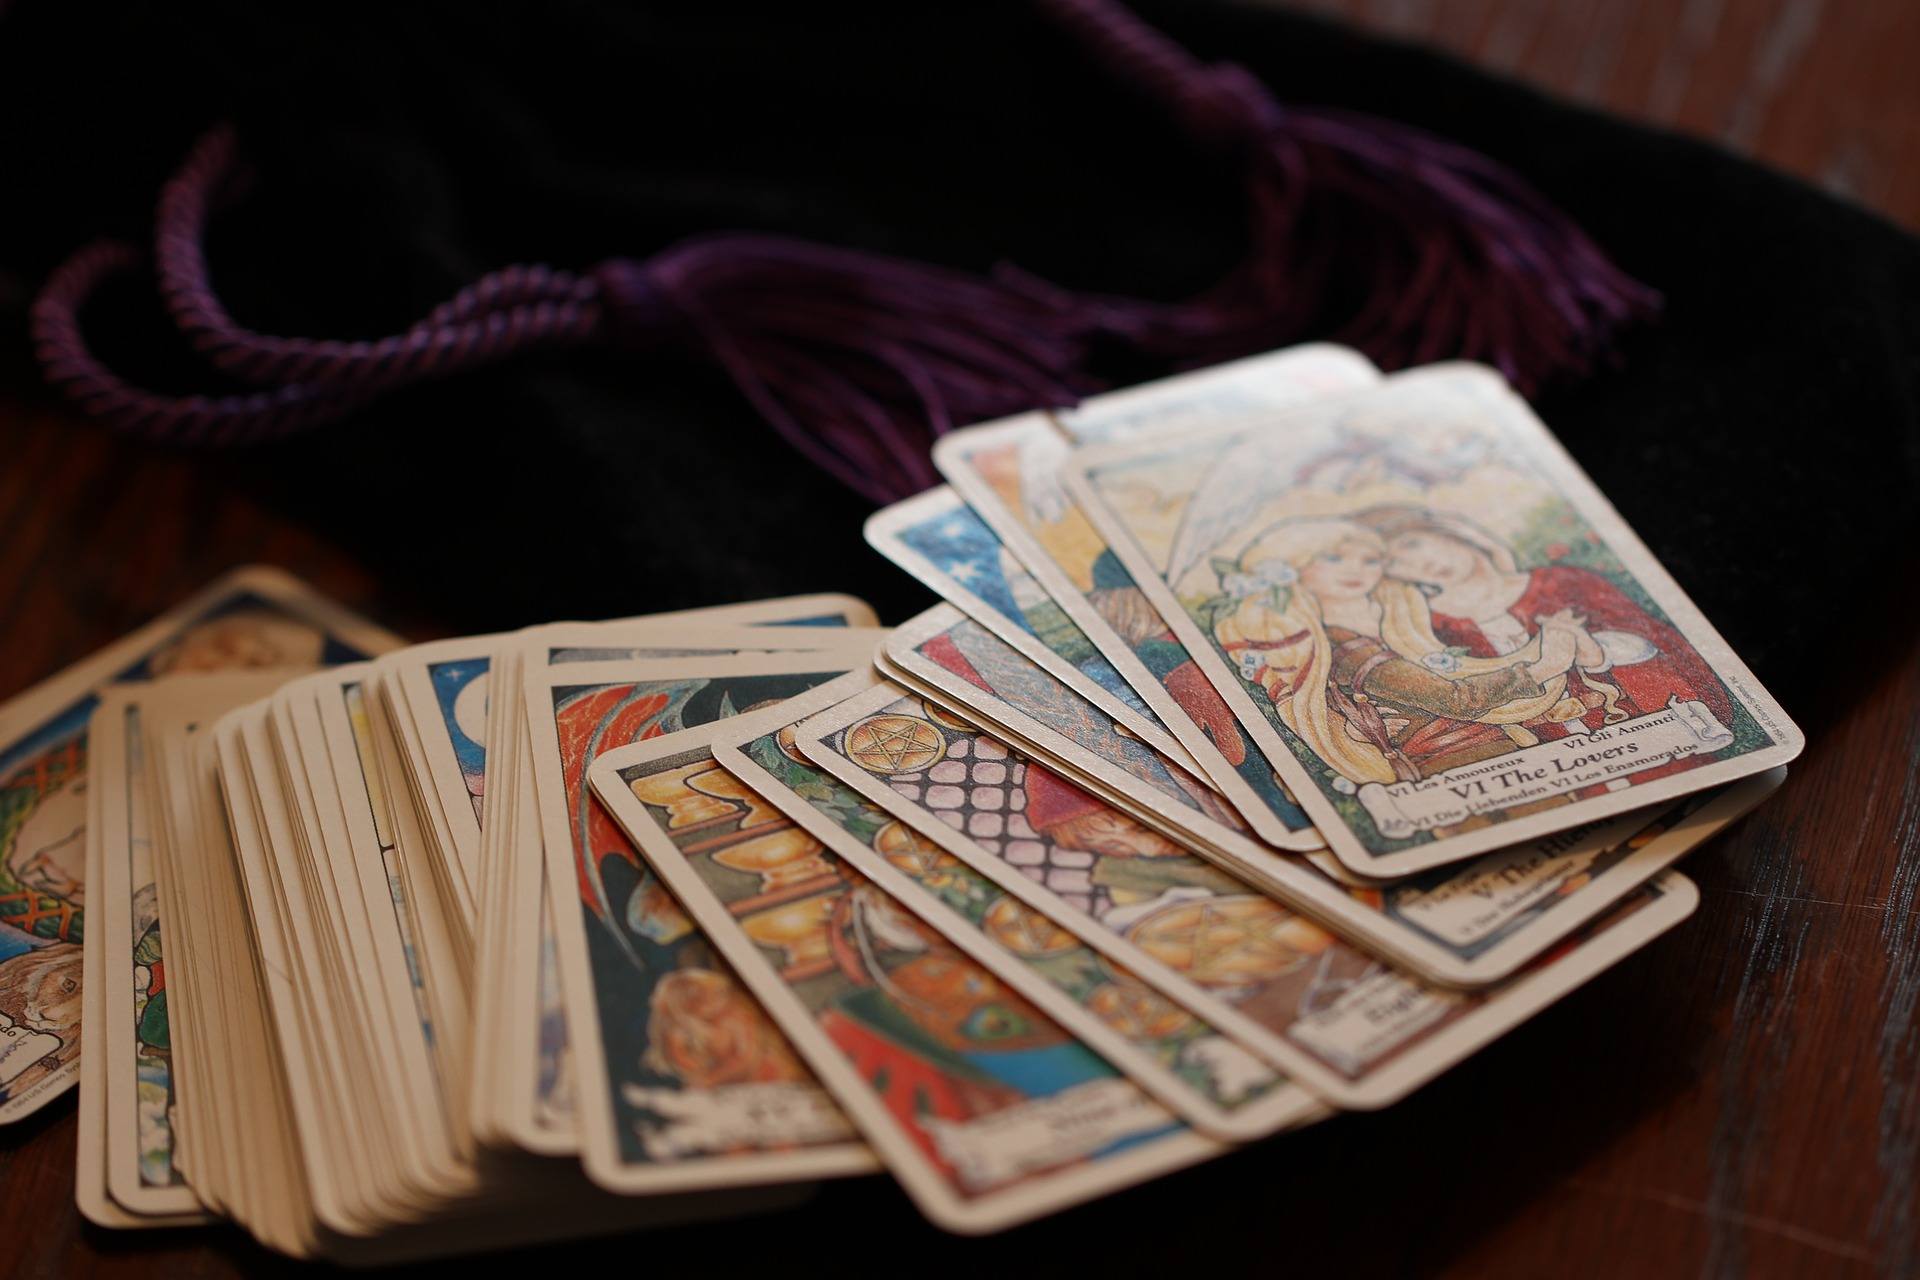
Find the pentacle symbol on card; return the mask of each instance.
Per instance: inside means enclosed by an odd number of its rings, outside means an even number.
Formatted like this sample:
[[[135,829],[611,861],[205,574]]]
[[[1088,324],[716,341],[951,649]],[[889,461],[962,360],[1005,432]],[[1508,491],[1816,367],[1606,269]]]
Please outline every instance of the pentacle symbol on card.
[[[1230,988],[1269,981],[1297,969],[1329,945],[1326,933],[1294,916],[1261,895],[1179,900],[1139,917],[1127,930],[1127,936],[1138,948],[1208,988]]]
[[[847,757],[869,772],[887,775],[913,774],[925,769],[943,757],[946,745],[944,737],[936,727],[927,721],[905,715],[883,714],[870,717],[848,728],[845,741]]]
[[[984,932],[1016,953],[1028,957],[1048,956],[1071,951],[1079,945],[1078,939],[1047,916],[1010,897],[1002,897],[986,910],[982,923]]]
[[[891,820],[876,833],[873,840],[874,848],[890,863],[917,881],[924,881],[951,859],[939,846],[897,820]]]

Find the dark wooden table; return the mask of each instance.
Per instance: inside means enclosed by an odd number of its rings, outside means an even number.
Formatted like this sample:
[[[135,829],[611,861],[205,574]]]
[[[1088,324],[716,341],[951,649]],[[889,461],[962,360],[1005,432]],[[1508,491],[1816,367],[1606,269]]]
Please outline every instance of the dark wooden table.
[[[1269,1272],[1300,1265],[1335,1274],[1827,1276],[1920,1274],[1920,1025],[1920,779],[1920,644],[1897,639],[1847,709],[1819,715],[1816,736],[1781,793],[1686,864],[1705,894],[1700,913],[1676,932],[1399,1107],[1285,1138],[1078,1213],[1087,1239],[1123,1240],[1143,1273],[1208,1270],[1210,1231],[1270,1223]],[[1920,49],[1920,7],[1910,1],[1555,5],[1536,0],[1336,0],[1322,6],[1391,32],[1430,40],[1608,107],[1720,138],[1920,226],[1920,165],[1920,93],[1907,56]],[[236,562],[271,561],[418,638],[436,631],[366,565],[179,461],[134,454],[63,414],[0,399],[0,696],[10,695],[125,632]],[[117,1237],[85,1226],[72,1205],[74,1109],[66,1100],[0,1136],[0,1275],[250,1275],[280,1266],[230,1230]],[[847,1220],[909,1211],[873,1187],[829,1193],[855,1203],[833,1226],[778,1219],[747,1233],[672,1233],[647,1246],[580,1246],[514,1260],[548,1269],[742,1263],[877,1269],[890,1260],[837,1245]],[[1019,1233],[995,1244],[923,1238],[912,1269],[930,1274],[1061,1265]],[[1183,1206],[1178,1222],[1151,1221],[1166,1202]]]

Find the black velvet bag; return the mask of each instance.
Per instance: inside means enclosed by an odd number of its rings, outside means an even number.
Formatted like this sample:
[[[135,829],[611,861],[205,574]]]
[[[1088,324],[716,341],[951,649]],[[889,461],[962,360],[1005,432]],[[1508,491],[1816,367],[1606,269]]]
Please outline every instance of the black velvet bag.
[[[978,270],[1003,259],[1072,287],[1174,299],[1206,286],[1240,254],[1243,210],[1237,174],[1204,155],[1018,5],[715,1],[672,9],[605,2],[160,6],[19,0],[0,19],[0,352],[13,387],[37,383],[24,332],[30,294],[69,251],[94,235],[148,236],[155,192],[196,135],[217,119],[235,120],[255,171],[252,189],[212,229],[213,277],[238,318],[261,331],[349,339],[393,332],[484,271],[517,260],[578,267],[711,229],[767,229]],[[1623,267],[1665,295],[1662,315],[1628,335],[1613,369],[1547,389],[1539,411],[1739,651],[1816,737],[1911,628],[1920,427],[1920,245],[1883,221],[1711,147],[1569,108],[1436,55],[1368,39],[1263,6],[1153,2],[1148,15],[1199,54],[1244,62],[1286,102],[1341,105],[1415,122],[1507,162],[1575,216]],[[379,571],[389,591],[459,632],[808,591],[853,590],[899,621],[927,596],[861,542],[867,504],[803,462],[710,367],[660,354],[589,350],[544,355],[395,395],[336,427],[276,446],[205,456],[205,465],[342,542]],[[1421,1270],[1564,1172],[1568,1143],[1485,1142],[1496,1108],[1574,1107],[1587,1143],[1608,1142],[1634,1103],[1528,1061],[1522,1069],[1465,1077],[1402,1108],[1271,1142],[1002,1238],[959,1242],[924,1225],[883,1179],[840,1185],[808,1207],[738,1225],[704,1225],[526,1257],[545,1269],[581,1265],[594,1252],[647,1271],[1009,1273],[1188,1275],[1239,1253],[1274,1269]],[[148,281],[128,280],[87,312],[88,333],[115,368],[162,390],[220,387],[162,317]]]
[[[683,8],[577,3],[355,6],[20,4],[0,22],[0,166],[14,195],[0,212],[9,377],[28,383],[24,307],[50,268],[90,235],[150,236],[153,193],[198,133],[220,118],[237,122],[254,180],[209,236],[215,284],[241,321],[264,332],[357,339],[396,330],[484,271],[515,260],[580,267],[710,230],[765,229],[976,270],[1005,259],[1068,287],[1174,299],[1207,286],[1241,253],[1240,180],[1017,3],[779,5],[729,0]],[[1905,624],[1920,466],[1920,246],[1885,222],[1711,147],[1566,107],[1448,60],[1261,7],[1153,3],[1146,14],[1199,55],[1243,62],[1288,103],[1339,105],[1414,122],[1508,163],[1574,216],[1624,268],[1665,295],[1664,311],[1627,335],[1613,368],[1546,388],[1539,411],[1730,640],[1811,729]],[[275,446],[206,454],[206,464],[340,540],[454,630],[476,630],[820,589],[855,590],[897,620],[925,601],[922,592],[860,542],[867,505],[795,455],[712,368],[662,352],[583,350],[540,355],[395,395],[330,428]],[[146,384],[178,392],[225,386],[170,332],[143,280],[129,278],[87,311],[88,334],[112,365]],[[1118,381],[1165,372],[1136,362],[1112,367]]]

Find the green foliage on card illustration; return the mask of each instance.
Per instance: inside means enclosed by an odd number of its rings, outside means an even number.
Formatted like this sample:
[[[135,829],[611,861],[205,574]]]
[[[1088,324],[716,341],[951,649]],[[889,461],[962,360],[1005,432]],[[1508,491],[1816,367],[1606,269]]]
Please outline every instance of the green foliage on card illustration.
[[[1050,600],[1032,603],[1022,602],[1024,619],[1045,646],[1072,664],[1078,666],[1099,656],[1090,640],[1057,603]]]
[[[879,830],[889,823],[888,817],[851,789],[808,765],[795,761],[781,750],[774,734],[758,738],[744,748],[745,754],[782,784],[827,816],[835,825],[853,835],[863,843],[871,845]]]
[[[1733,735],[1733,743],[1713,754],[1715,759],[1721,761],[1732,760],[1773,745],[1776,740],[1747,710],[1739,700],[1730,696],[1732,714],[1726,726]]]
[[[1582,568],[1601,574],[1650,616],[1670,624],[1671,620],[1639,581],[1568,502],[1556,498],[1543,501],[1526,513],[1519,531],[1509,540],[1520,571],[1552,565]]]

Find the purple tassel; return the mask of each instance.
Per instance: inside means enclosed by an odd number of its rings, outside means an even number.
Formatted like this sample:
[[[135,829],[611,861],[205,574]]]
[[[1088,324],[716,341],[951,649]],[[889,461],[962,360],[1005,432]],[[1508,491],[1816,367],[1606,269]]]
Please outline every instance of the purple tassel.
[[[1250,253],[1229,276],[1195,299],[1171,307],[1129,309],[1113,318],[1141,346],[1189,365],[1210,363],[1320,335],[1353,346],[1390,370],[1454,356],[1492,363],[1523,391],[1531,393],[1556,373],[1585,373],[1624,323],[1659,306],[1659,295],[1616,269],[1576,224],[1515,174],[1476,152],[1396,122],[1353,113],[1283,107],[1254,75],[1234,64],[1208,65],[1113,0],[1037,0],[1038,4],[1116,75],[1161,101],[1196,138],[1244,153],[1248,173]],[[1346,318],[1321,315],[1331,275],[1344,264],[1367,272],[1363,306]]]
[[[929,443],[952,427],[1037,407],[1063,406],[1098,387],[1085,370],[1093,342],[1112,337],[1183,366],[1210,363],[1328,333],[1392,369],[1453,355],[1492,362],[1525,391],[1558,373],[1587,371],[1621,325],[1657,305],[1657,296],[1616,269],[1578,227],[1517,177],[1483,156],[1400,124],[1340,112],[1284,109],[1250,73],[1231,65],[1208,66],[1110,0],[1035,0],[1115,72],[1157,98],[1199,139],[1244,151],[1248,174],[1250,253],[1226,278],[1195,298],[1172,304],[1073,294],[1004,267],[991,278],[770,235],[723,234],[686,240],[644,261],[614,260],[579,275],[539,266],[509,266],[471,285],[401,334],[368,343],[270,337],[240,327],[211,290],[204,245],[207,218],[236,187],[237,147],[230,128],[207,134],[161,193],[153,252],[162,297],[174,322],[215,367],[262,390],[226,396],[166,397],[130,386],[104,367],[85,344],[78,313],[103,279],[138,263],[132,247],[107,241],[81,250],[48,279],[30,313],[36,353],[48,378],[92,416],[148,438],[194,444],[270,439],[338,419],[385,392],[534,350],[602,342],[687,349],[720,365],[764,418],[814,463],[877,503],[932,485]],[[1368,273],[1362,306],[1344,318],[1321,315],[1333,271],[1345,263]]]
[[[338,418],[384,391],[479,366],[527,349],[606,341],[641,347],[679,345],[704,351],[728,373],[751,403],[793,446],[850,487],[880,503],[936,482],[928,454],[933,437],[958,425],[1036,407],[1068,405],[1096,387],[1074,371],[1083,363],[1092,324],[1075,300],[1012,280],[1004,283],[914,263],[766,235],[718,235],[684,241],[645,261],[612,260],[581,276],[539,267],[509,267],[469,287],[402,334],[372,342],[326,342],[265,336],[243,329],[208,286],[204,223],[234,171],[237,148],[228,129],[204,137],[161,195],[155,246],[161,295],[176,325],[218,370],[269,390],[231,396],[172,398],[134,389],[107,370],[85,346],[78,309],[105,277],[138,261],[130,246],[103,243],[80,252],[51,277],[32,309],[35,349],[50,381],[66,390],[90,415],[149,438],[190,444],[270,439]]]
[[[1070,405],[1095,386],[1075,372],[1085,361],[1089,329],[1083,308],[1032,289],[914,263],[773,236],[717,235],[685,241],[644,262],[612,261],[594,271],[614,336],[626,341],[656,341],[664,334],[691,337],[722,366],[767,421],[804,454],[854,489],[879,503],[919,491],[938,481],[928,455],[933,438],[955,427],[1032,408]]]

